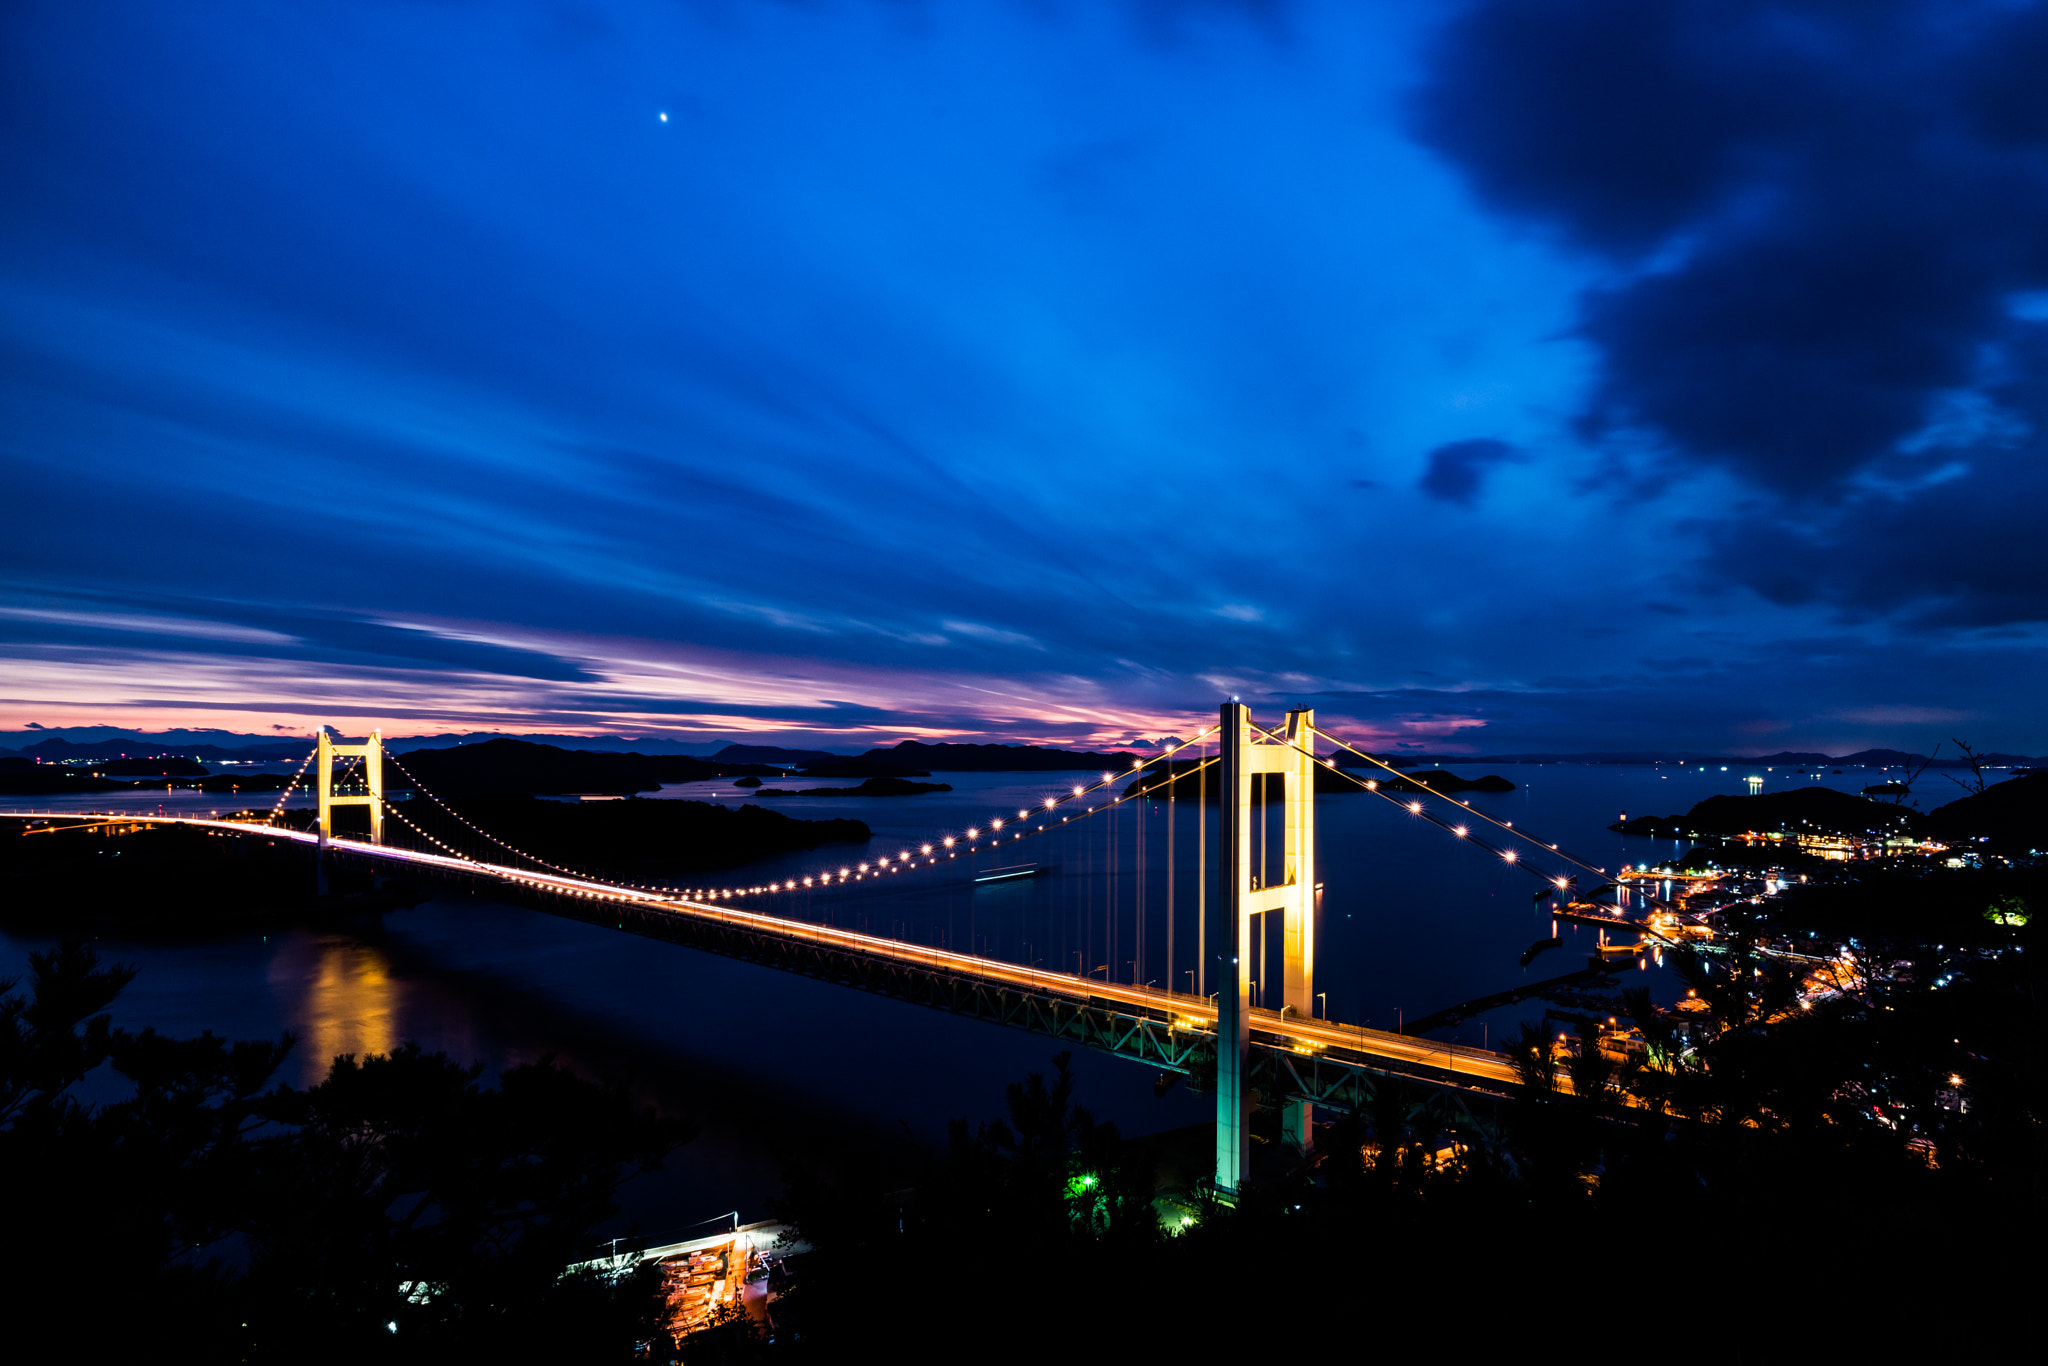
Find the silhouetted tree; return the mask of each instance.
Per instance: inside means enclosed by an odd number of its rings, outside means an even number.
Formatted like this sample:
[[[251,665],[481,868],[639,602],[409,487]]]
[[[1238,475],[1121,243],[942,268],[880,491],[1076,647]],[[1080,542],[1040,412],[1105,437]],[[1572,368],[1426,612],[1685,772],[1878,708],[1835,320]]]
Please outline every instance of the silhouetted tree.
[[[649,1169],[686,1134],[681,1126],[633,1105],[623,1086],[585,1082],[549,1059],[508,1070],[493,1089],[478,1084],[482,1069],[407,1045],[388,1056],[337,1057],[326,1081],[305,1091],[283,1089],[266,1099],[265,1112],[293,1137],[264,1149],[254,1182],[261,1197],[245,1228],[253,1256],[247,1280],[249,1312],[278,1342],[310,1332],[324,1343],[372,1351],[398,1337],[422,1352],[532,1349],[544,1344],[592,1355],[654,1332],[645,1286],[631,1285],[613,1295],[595,1271],[564,1287],[563,1268],[589,1255],[589,1231],[613,1213],[620,1174]]]
[[[1986,756],[1979,753],[1961,739],[1952,739],[1953,743],[1968,767],[1971,775],[1968,779],[1947,775],[1951,781],[1971,795],[1982,794],[1991,783],[1985,772]]]
[[[188,1360],[285,1361],[550,1356],[578,1360],[629,1359],[637,1341],[666,1340],[658,1271],[650,1265],[623,1276],[564,1270],[588,1254],[591,1228],[615,1212],[616,1185],[686,1137],[682,1126],[631,1106],[623,1087],[586,1082],[548,1061],[508,1071],[495,1089],[479,1085],[480,1071],[410,1045],[390,1057],[340,1058],[326,1081],[304,1092],[270,1082],[293,1042],[231,1043],[208,1034],[185,1040],[115,1029],[106,1010],[135,975],[74,942],[30,956],[29,990],[0,981],[0,1169],[10,1174],[8,1238],[0,1239],[0,1273],[14,1303],[34,1306],[40,1328],[69,1335],[66,1355],[95,1354],[98,1344],[147,1342],[152,1353]],[[116,1099],[94,1103],[77,1093],[103,1063],[126,1084]]]
[[[292,1042],[230,1044],[208,1034],[184,1041],[114,1030],[106,1009],[135,976],[132,968],[103,966],[93,949],[71,940],[55,950],[30,954],[29,992],[17,992],[18,978],[0,983],[0,1169],[9,1173],[9,1236],[0,1242],[0,1275],[21,1304],[35,1304],[50,1322],[107,1331],[147,1323],[157,1333],[201,1347],[225,1334],[231,1313],[223,1287],[230,1279],[231,1237],[249,1206],[245,1180],[259,1095]],[[104,1062],[129,1085],[125,1097],[101,1104],[79,1098],[76,1090]],[[119,1267],[118,1294],[88,1268]]]

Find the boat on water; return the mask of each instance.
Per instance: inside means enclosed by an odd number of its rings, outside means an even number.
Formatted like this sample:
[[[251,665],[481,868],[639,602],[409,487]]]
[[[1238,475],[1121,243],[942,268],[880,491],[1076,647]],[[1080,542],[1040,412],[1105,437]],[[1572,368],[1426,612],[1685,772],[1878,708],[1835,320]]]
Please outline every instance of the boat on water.
[[[1044,865],[1034,863],[1007,866],[989,869],[977,875],[974,880],[978,884],[999,882],[1034,877],[1051,870]]]

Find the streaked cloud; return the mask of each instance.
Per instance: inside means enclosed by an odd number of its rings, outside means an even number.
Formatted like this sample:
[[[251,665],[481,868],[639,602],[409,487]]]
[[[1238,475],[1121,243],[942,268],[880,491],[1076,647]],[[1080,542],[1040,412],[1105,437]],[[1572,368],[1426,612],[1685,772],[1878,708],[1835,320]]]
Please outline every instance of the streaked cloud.
[[[1886,726],[1909,725],[1916,726],[1945,725],[1969,719],[1969,713],[1952,708],[1892,705],[1847,709],[1833,715],[1842,720],[1870,726]]]
[[[128,613],[0,606],[0,619],[79,627],[94,630],[273,645],[290,645],[298,643],[294,637],[277,632],[205,620]]]
[[[1849,43],[1789,55],[1771,7],[1735,6],[1723,42],[1652,46],[1671,83],[1573,82],[1571,34],[1608,50],[1709,22],[1697,6],[1615,10],[1603,0],[1143,7],[959,4],[907,26],[874,6],[614,6],[574,52],[532,38],[538,7],[304,5],[186,13],[83,0],[0,10],[0,66],[13,114],[0,128],[0,449],[9,497],[0,654],[1,726],[75,718],[265,729],[349,716],[406,728],[742,733],[850,741],[955,734],[1088,742],[1197,729],[1233,693],[1265,708],[1307,703],[1380,742],[1513,749],[1728,745],[1766,713],[1792,743],[1910,743],[1952,711],[2010,750],[2048,750],[2032,682],[2048,660],[2037,509],[2046,346],[2038,335],[2033,93],[1987,36],[2033,34],[2039,7],[1972,9],[1979,26],[1938,51],[1914,47],[1934,9],[1792,8]],[[1978,154],[1889,146],[1908,84],[1876,91],[1840,51],[1906,60]],[[1909,243],[1915,201],[1939,231],[1897,279],[1844,313],[1820,243]],[[1905,377],[1863,416],[1801,445],[1801,382],[1826,414],[1894,360]],[[1752,277],[1815,307],[1788,322],[1728,283]],[[1910,172],[1862,224],[1856,167]],[[1707,101],[1671,145],[1630,139]],[[1799,360],[1744,386],[1742,355]],[[1761,82],[1783,60],[1815,78],[1796,90]],[[1783,155],[1745,161],[1734,127]]]

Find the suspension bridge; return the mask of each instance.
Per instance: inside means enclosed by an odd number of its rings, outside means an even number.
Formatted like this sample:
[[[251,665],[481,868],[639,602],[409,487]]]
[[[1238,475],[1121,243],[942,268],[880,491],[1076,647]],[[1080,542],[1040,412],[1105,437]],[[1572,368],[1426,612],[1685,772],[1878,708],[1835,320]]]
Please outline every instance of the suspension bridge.
[[[1358,1109],[1389,1076],[1439,1091],[1479,1129],[1484,1102],[1512,1095],[1522,1084],[1515,1060],[1499,1053],[1317,1017],[1316,791],[1319,782],[1357,785],[1523,873],[1575,906],[1578,873],[1605,875],[1558,848],[1406,775],[1316,725],[1313,711],[1299,708],[1268,729],[1237,700],[1223,704],[1217,724],[1120,774],[1111,772],[929,841],[891,843],[889,852],[770,881],[721,886],[640,885],[577,871],[511,847],[420,786],[374,733],[359,745],[338,744],[324,731],[265,819],[48,812],[16,814],[133,825],[179,824],[315,846],[322,887],[335,860],[488,886],[492,896],[609,928],[790,971],[1129,1058],[1213,1092],[1216,1106],[1215,1194],[1230,1200],[1251,1173],[1251,1108],[1278,1109],[1282,1142],[1304,1152],[1313,1144],[1313,1108]],[[876,932],[797,913],[796,900],[860,887],[880,893],[968,869],[979,882],[1036,867],[995,862],[1130,811],[1136,816],[1131,849],[1104,859],[1103,883],[1134,882],[1128,981],[1117,980],[1119,911],[1088,927],[1072,971]],[[386,765],[455,824],[493,849],[481,858],[423,828],[386,797]],[[287,798],[304,782],[316,798],[310,830],[283,821]],[[338,835],[333,813],[355,805],[369,809],[367,838]],[[1146,978],[1146,954],[1164,920],[1162,976]],[[1141,824],[1149,813],[1166,827],[1147,836]],[[1164,848],[1164,878],[1145,862]],[[1084,972],[1092,956],[1111,960]]]

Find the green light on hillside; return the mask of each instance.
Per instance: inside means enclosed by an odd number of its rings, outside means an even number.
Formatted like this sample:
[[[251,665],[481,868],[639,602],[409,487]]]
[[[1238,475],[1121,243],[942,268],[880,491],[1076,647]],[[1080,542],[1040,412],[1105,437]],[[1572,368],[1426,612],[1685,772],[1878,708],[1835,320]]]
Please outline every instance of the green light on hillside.
[[[2016,895],[2007,895],[1994,901],[1984,913],[1985,918],[1995,925],[2017,928],[2027,925],[2032,917],[2026,900]]]

